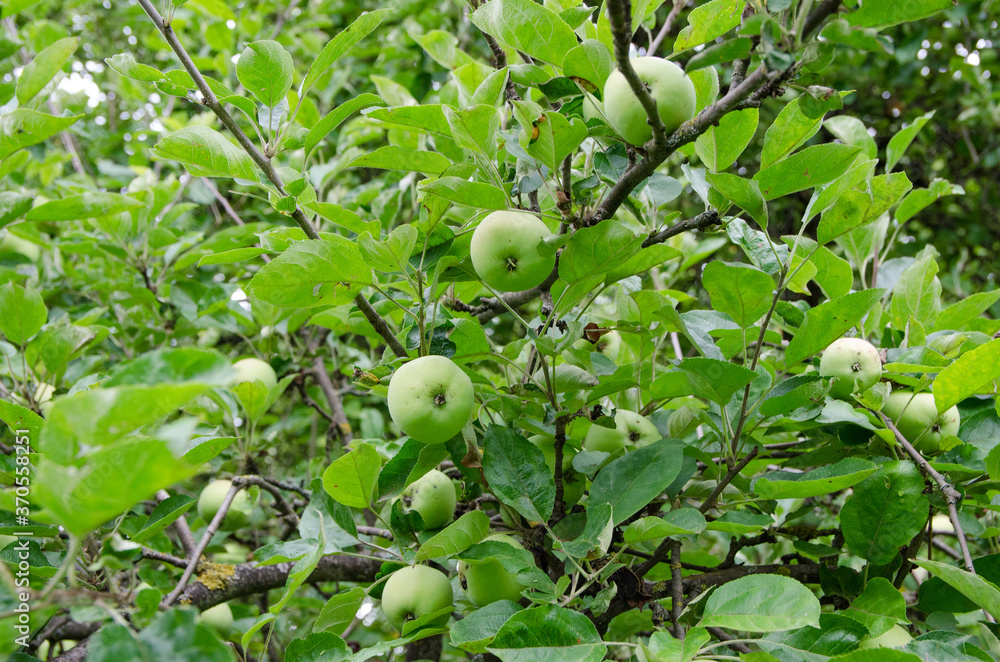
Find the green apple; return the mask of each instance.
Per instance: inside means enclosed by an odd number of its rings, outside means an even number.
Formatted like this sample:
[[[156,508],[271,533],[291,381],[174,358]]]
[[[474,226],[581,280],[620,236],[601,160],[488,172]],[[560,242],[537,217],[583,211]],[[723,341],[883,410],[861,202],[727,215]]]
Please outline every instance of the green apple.
[[[41,249],[38,245],[13,234],[9,231],[0,231],[0,254],[7,253],[16,253],[28,258],[31,262],[37,261],[41,254]]]
[[[584,95],[582,103],[582,113],[585,121],[588,122],[592,119],[599,119],[603,122],[604,121],[603,110],[603,103],[588,95]]]
[[[53,660],[57,656],[68,651],[76,646],[77,642],[72,640],[63,640],[56,644],[62,648],[55,648],[50,641],[46,640],[39,645],[34,654],[34,658],[41,660],[48,660],[50,656],[50,650],[53,651],[51,655]]]
[[[232,485],[231,480],[212,480],[202,491],[198,500],[197,508],[199,515],[207,524],[214,518]],[[241,489],[237,492],[221,525],[221,530],[228,531],[239,529],[248,523],[252,505],[246,491]]]
[[[224,544],[225,552],[216,553],[212,555],[212,562],[224,564],[239,564],[248,562],[250,551],[246,546],[234,541],[228,541]]]
[[[470,602],[478,608],[502,600],[519,601],[525,587],[517,580],[516,575],[507,571],[497,559],[492,558],[479,563],[467,563],[461,560],[457,566],[460,582]],[[522,550],[522,545],[512,538],[501,533],[485,537],[484,541],[500,541]]]
[[[470,245],[470,255],[476,273],[489,286],[499,291],[507,292],[528,290],[540,284],[550,275],[555,265],[555,255],[542,255],[538,250],[540,242],[551,234],[547,226],[536,216],[528,212],[509,210],[493,212],[479,224],[473,234]]]
[[[592,425],[585,438],[583,446],[585,450],[612,453],[629,446],[642,447],[659,440],[662,436],[650,420],[633,411],[618,409],[614,418],[616,427],[613,429]]]
[[[833,377],[830,393],[835,399],[848,399],[854,391],[863,392],[875,385],[882,377],[882,364],[878,351],[872,344],[861,338],[840,338],[831,344],[823,353],[820,360],[819,372],[822,377]]]
[[[572,468],[572,461],[577,451],[567,444],[563,446],[563,492],[564,500],[567,506],[572,506],[577,504],[582,496],[585,488],[585,477]],[[546,435],[534,435],[528,439],[544,453],[546,463],[551,471],[555,472],[555,442],[554,437]]]
[[[454,484],[448,476],[437,469],[433,469],[406,488],[402,494],[404,498],[408,503],[408,508],[419,513],[423,521],[425,530],[439,529],[452,522],[456,510],[457,496]]]
[[[264,384],[268,391],[274,388],[277,383],[277,377],[273,368],[265,361],[252,357],[239,360],[232,364],[233,369],[237,372],[231,384],[236,385],[247,382],[258,381]]]
[[[664,124],[668,136],[685,122],[694,117],[696,106],[696,92],[693,83],[679,66],[670,61],[655,57],[649,56],[632,59],[631,64],[639,78],[645,85],[656,105],[658,113]],[[625,77],[619,70],[614,70],[606,81],[603,98],[605,116],[610,124],[622,138],[631,144],[640,146],[652,139],[652,129],[648,122],[648,116],[640,101],[635,95]]]
[[[388,389],[387,402],[390,415],[395,424],[408,436],[425,443],[444,443],[459,433],[468,422],[473,412],[475,403],[471,379],[453,362],[445,356],[430,355],[415,359],[403,365],[391,377]]]
[[[435,569],[421,564],[396,570],[386,582],[382,595],[381,605],[383,613],[390,624],[398,630],[402,630],[403,626],[407,622],[452,606],[453,602],[453,592],[451,584],[446,575]],[[442,626],[447,623],[450,613],[445,613],[435,621]]]
[[[894,625],[890,630],[877,637],[859,642],[858,649],[895,648],[900,648],[908,644],[913,638],[905,629],[898,625]]]
[[[228,603],[222,603],[201,612],[195,620],[209,627],[219,634],[223,638],[227,638],[232,631],[233,621],[233,615]]]
[[[932,454],[943,451],[942,444],[946,437],[956,435],[960,427],[960,415],[956,405],[939,415],[932,393],[915,393],[908,391],[894,391],[889,396],[883,407],[883,413],[894,422],[900,433],[920,452]]]

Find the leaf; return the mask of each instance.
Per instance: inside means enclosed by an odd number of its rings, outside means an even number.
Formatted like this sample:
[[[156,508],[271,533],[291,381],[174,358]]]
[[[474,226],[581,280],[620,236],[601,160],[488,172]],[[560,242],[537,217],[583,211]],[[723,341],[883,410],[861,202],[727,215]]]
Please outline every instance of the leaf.
[[[932,111],[920,116],[896,133],[889,141],[887,148],[886,173],[891,172],[902,157],[920,130],[929,120],[933,118],[935,111]]]
[[[885,290],[870,289],[826,302],[809,310],[806,314],[805,322],[801,325],[785,351],[785,365],[790,366],[824,349],[862,319],[880,299]]]
[[[938,265],[932,254],[928,254],[916,261],[904,270],[894,285],[889,309],[894,328],[904,330],[911,321],[915,321],[924,326],[931,326],[940,304],[941,284],[937,277]]]
[[[328,235],[324,239],[297,241],[283,253],[260,269],[254,276],[247,289],[250,294],[265,302],[278,306],[290,308],[305,308],[323,305],[338,305],[353,300],[360,292],[362,287],[372,282],[371,269],[365,262],[354,242],[340,236]]]
[[[323,475],[323,488],[337,502],[353,508],[367,508],[371,505],[381,465],[381,459],[376,449],[368,444],[362,444],[329,464]]]
[[[856,189],[843,193],[831,207],[823,212],[822,217],[817,229],[817,241],[821,245],[877,220],[897,202],[912,186],[904,172],[873,177],[870,183],[870,191]]]
[[[342,635],[357,613],[366,596],[366,592],[363,587],[358,586],[339,592],[331,597],[322,608],[314,626],[314,631],[332,630],[336,635]]]
[[[503,190],[492,185],[479,182],[471,182],[456,176],[447,176],[432,180],[424,180],[418,185],[422,191],[436,195],[457,204],[475,207],[480,209],[499,210],[508,209],[509,205],[506,195]]]
[[[898,0],[867,0],[860,9],[848,15],[850,23],[857,26],[883,28],[905,22],[916,21],[953,6],[952,0],[913,0],[906,2],[898,2]]]
[[[771,200],[806,189],[817,187],[832,181],[845,172],[854,163],[860,150],[852,146],[831,143],[810,146],[786,158],[760,170],[753,179],[758,182],[761,192],[766,200]]]
[[[121,75],[134,80],[152,83],[165,80],[164,74],[157,69],[148,65],[137,62],[131,54],[125,53],[121,53],[105,59],[105,63],[113,70]]]
[[[981,394],[992,396],[997,392],[997,380],[1000,380],[1000,338],[988,342],[964,353],[950,365],[937,374],[932,385],[935,403],[939,412],[943,412],[971,396]]]
[[[669,536],[697,534],[704,530],[707,524],[704,516],[696,508],[684,507],[672,511],[661,517],[645,517],[629,524],[623,532],[625,543],[632,544],[652,540],[661,540]]]
[[[16,95],[20,105],[24,106],[38,94],[60,70],[66,61],[77,49],[78,41],[77,37],[67,37],[56,41],[37,54],[34,59],[23,68],[16,84]]]
[[[823,495],[843,490],[856,484],[877,471],[878,467],[870,461],[858,458],[846,458],[833,464],[821,467],[805,473],[778,472],[767,474],[757,479],[754,485],[754,492],[765,499],[805,498]]]
[[[740,24],[741,17],[745,4],[745,0],[713,0],[697,7],[688,14],[688,25],[681,30],[674,44],[674,54],[714,40]]]
[[[291,640],[285,650],[284,662],[340,662],[349,660],[352,655],[352,651],[341,637],[332,632],[313,632],[304,637]]]
[[[1000,617],[1000,589],[994,584],[980,577],[969,572],[944,563],[915,558],[913,562],[953,587],[978,606],[986,611],[995,618]]]
[[[472,653],[486,653],[486,647],[494,640],[496,634],[511,617],[522,608],[510,600],[501,600],[475,610],[451,626],[449,633],[449,640],[452,645]]]
[[[493,105],[476,105],[457,111],[445,105],[442,110],[450,129],[453,138],[459,147],[470,150],[480,158],[488,162],[492,160],[496,142],[495,137],[500,125],[499,113]]]
[[[645,273],[654,267],[683,256],[683,252],[671,246],[664,244],[653,244],[632,255],[627,261],[606,274],[604,281],[609,285],[622,280],[631,276]]]
[[[349,163],[346,167],[366,167],[378,169],[417,172],[434,175],[439,175],[445,170],[452,165],[451,161],[440,153],[428,151],[412,150],[392,145],[385,145],[370,153],[361,155]]]
[[[770,515],[753,513],[748,511],[730,511],[707,524],[706,529],[712,531],[719,531],[742,535],[759,531],[772,525],[774,521]]]
[[[620,269],[640,250],[643,239],[637,236],[622,224],[612,223],[601,223],[592,227],[580,229],[571,236],[561,256],[559,264],[559,277],[568,283],[574,283]]]
[[[936,318],[934,330],[961,330],[970,322],[980,316],[1000,299],[1000,289],[987,292],[981,292],[975,293],[940,311]]]
[[[257,181],[258,177],[256,167],[246,152],[216,131],[207,127],[195,126],[184,128],[162,138],[152,149],[152,153],[158,158],[177,161],[185,165],[191,175],[211,177],[229,177]]]
[[[819,627],[807,627],[794,630],[771,633],[758,642],[762,650],[771,654],[769,659],[800,662],[824,662],[834,656],[856,648],[860,641],[867,635],[867,631],[863,625],[838,613],[825,613],[820,615]]]
[[[31,195],[9,191],[0,192],[0,228],[1,228],[17,220],[29,210],[30,210],[34,199]]]
[[[385,106],[385,102],[375,94],[363,93],[346,101],[326,115],[309,130],[305,140],[304,147],[306,154],[310,154],[317,145],[332,131],[341,125],[349,116],[358,111],[369,108]]]
[[[869,133],[865,125],[860,119],[847,115],[840,115],[825,119],[822,123],[824,127],[845,144],[861,147],[866,159],[876,159],[878,149],[873,138]]]
[[[894,461],[883,464],[880,470],[854,487],[852,496],[846,502],[841,512],[841,523],[845,541],[849,549],[874,565],[882,565],[889,562],[897,555],[899,547],[908,544],[926,523],[928,508],[928,498],[923,492],[924,482],[917,468],[910,461]]]
[[[894,214],[897,222],[904,223],[922,210],[943,197],[953,195],[964,195],[965,191],[961,186],[953,184],[943,179],[937,178],[932,181],[930,186],[926,188],[913,189],[901,201]]]
[[[236,62],[236,71],[238,80],[258,101],[268,108],[274,108],[284,99],[291,87],[294,67],[291,55],[277,41],[262,40],[248,43]]]
[[[0,310],[4,311],[0,319],[0,331],[13,345],[22,346],[33,336],[40,331],[48,316],[48,311],[40,294],[33,290],[28,290],[12,281],[0,286]]]
[[[761,168],[765,168],[779,161],[794,151],[817,133],[823,122],[822,117],[816,118],[811,118],[805,115],[800,108],[800,96],[786,104],[765,133],[764,142],[761,154]]]
[[[707,173],[706,180],[713,188],[713,189],[725,198],[745,211],[761,228],[766,229],[768,224],[768,212],[767,203],[760,191],[758,183],[754,180],[727,173]]]
[[[489,532],[489,517],[481,511],[475,510],[463,514],[460,518],[426,541],[420,546],[415,558],[416,562],[451,556],[467,549],[472,545],[482,541]]]
[[[205,266],[225,264],[236,264],[245,262],[261,255],[269,254],[270,250],[254,247],[246,247],[205,255],[198,260],[198,266]]]
[[[770,309],[774,282],[771,276],[750,265],[735,263],[726,263],[719,260],[712,260],[703,271],[702,281],[711,298],[713,309],[727,314],[742,328],[747,328],[754,324]]]
[[[285,589],[280,599],[269,607],[268,611],[276,615],[280,614],[296,592],[314,571],[323,554],[325,546],[325,540],[321,539],[306,556],[296,562],[290,571],[286,580]]]
[[[709,596],[700,625],[704,627],[716,627],[753,632],[770,632],[819,625],[820,609],[819,601],[811,591],[796,580],[780,575],[759,574],[742,577],[719,587]]]
[[[558,171],[564,159],[576,149],[587,136],[587,127],[583,120],[576,118],[568,119],[559,112],[547,111],[533,123],[538,133],[538,137],[529,143],[525,151],[554,172]]]
[[[169,497],[158,504],[149,516],[140,531],[130,537],[133,542],[143,543],[160,533],[168,526],[182,516],[198,501],[192,497],[178,494]]]
[[[812,405],[822,404],[827,390],[818,374],[798,375],[780,382],[768,395],[761,405],[759,411],[765,417],[771,417],[786,414],[800,408]]]
[[[378,108],[367,113],[368,117],[393,125],[417,129],[430,134],[452,139],[451,130],[445,115],[444,105],[427,104],[416,106],[405,106],[389,108]]]
[[[554,479],[545,462],[545,457],[541,450],[514,430],[492,424],[487,430],[484,438],[483,471],[491,489],[498,498],[530,521],[539,522],[549,520],[554,506],[555,490]]]
[[[724,114],[718,125],[713,125],[695,141],[695,150],[710,172],[715,173],[725,170],[733,165],[749,144],[757,130],[760,113],[756,107]]]
[[[569,25],[552,10],[530,0],[491,0],[475,9],[470,18],[474,25],[501,42],[540,60],[558,66],[562,65],[568,52],[577,46],[577,39]]]
[[[143,202],[131,197],[114,193],[94,192],[86,192],[81,194],[68,196],[47,202],[31,209],[26,216],[27,221],[57,221],[76,220],[108,216],[122,212],[136,210],[147,205]]]
[[[268,612],[259,615],[253,624],[243,634],[241,638],[241,645],[245,651],[248,647],[250,642],[255,634],[262,628],[269,623],[277,619],[277,615],[273,613]]]
[[[22,148],[37,144],[44,141],[73,124],[84,115],[58,117],[23,108],[19,108],[10,112],[0,115],[0,160],[4,159]]]
[[[360,251],[367,264],[379,271],[386,273],[401,273],[407,270],[408,261],[415,248],[418,237],[418,232],[416,228],[410,225],[400,225],[393,230],[385,241],[377,241],[367,232],[362,233],[358,238],[357,244]]]
[[[603,90],[606,80],[615,67],[614,61],[610,50],[600,41],[593,39],[588,39],[568,51],[562,63],[562,70],[564,76],[585,81],[594,88],[589,91]]]
[[[757,377],[756,373],[743,366],[716,359],[700,357],[696,357],[681,360],[677,367],[688,374],[688,380],[694,394],[708,399],[720,405],[725,405],[737,391],[743,388]]]
[[[327,43],[311,65],[299,88],[298,96],[303,97],[315,84],[324,73],[341,57],[372,32],[392,13],[393,9],[381,9],[373,11],[365,11],[345,29]]]
[[[603,659],[607,651],[596,628],[583,613],[553,605],[523,610],[513,614],[499,630],[488,650],[505,662],[536,662],[541,659],[550,662],[598,662]]]
[[[613,461],[598,473],[591,486],[588,510],[607,503],[613,508],[612,522],[616,526],[646,506],[672,483],[680,471],[682,448],[678,441],[664,439],[626,454]]]
[[[906,615],[906,603],[902,594],[886,578],[876,577],[869,580],[863,593],[852,601],[850,607],[840,613],[859,622],[867,628],[870,637],[877,637],[888,631],[894,626],[901,622],[908,622]]]
[[[381,235],[381,224],[378,220],[368,221],[363,221],[357,213],[332,203],[311,202],[303,204],[303,208],[313,211],[337,225],[359,235],[367,231],[374,237]]]
[[[0,421],[6,424],[11,432],[11,436],[23,434],[22,430],[26,431],[26,436],[28,440],[38,439],[44,421],[39,415],[27,408],[0,398]]]

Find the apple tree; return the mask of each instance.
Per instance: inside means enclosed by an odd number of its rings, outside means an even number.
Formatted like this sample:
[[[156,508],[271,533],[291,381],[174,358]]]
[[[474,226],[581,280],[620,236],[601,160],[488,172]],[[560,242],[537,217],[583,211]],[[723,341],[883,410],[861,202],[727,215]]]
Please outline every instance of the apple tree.
[[[1000,658],[1000,527],[1000,305],[995,72],[996,3],[880,0],[510,0],[360,2],[4,1],[0,88],[0,570],[0,648],[11,660],[336,661],[394,660],[853,661],[988,660]]]

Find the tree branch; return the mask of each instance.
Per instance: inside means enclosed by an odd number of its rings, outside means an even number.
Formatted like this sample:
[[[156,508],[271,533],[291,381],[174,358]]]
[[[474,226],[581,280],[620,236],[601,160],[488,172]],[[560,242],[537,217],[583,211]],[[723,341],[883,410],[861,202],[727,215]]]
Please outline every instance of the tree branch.
[[[647,54],[651,56],[655,55],[665,38],[674,32],[674,28],[678,25],[676,21],[682,11],[688,4],[688,0],[674,0],[673,7],[666,18],[662,27],[647,49]]]
[[[345,413],[339,392],[327,373],[325,362],[322,357],[314,358],[312,374],[323,393],[331,409],[331,422],[335,427],[338,437],[345,446],[352,441],[353,435],[351,427]]]

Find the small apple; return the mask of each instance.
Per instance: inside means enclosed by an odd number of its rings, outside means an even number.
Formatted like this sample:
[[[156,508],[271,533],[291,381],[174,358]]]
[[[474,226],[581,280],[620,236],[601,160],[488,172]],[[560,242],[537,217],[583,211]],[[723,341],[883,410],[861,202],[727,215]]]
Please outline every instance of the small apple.
[[[617,409],[614,419],[617,426],[613,429],[592,425],[585,438],[583,446],[585,450],[612,453],[629,446],[642,447],[659,440],[663,437],[649,419],[633,411]]]
[[[577,504],[582,496],[585,488],[585,477],[572,468],[572,461],[577,451],[567,444],[563,445],[563,497],[567,506],[572,506]],[[555,441],[553,437],[546,435],[534,435],[528,439],[543,452],[547,466],[553,473],[555,470],[555,451],[554,447]]]
[[[7,253],[16,253],[28,258],[31,262],[37,261],[41,254],[41,249],[38,245],[13,234],[9,231],[0,231],[0,254]]]
[[[859,392],[867,391],[881,379],[882,365],[878,351],[872,344],[861,338],[840,338],[832,343],[823,353],[820,360],[819,372],[821,376],[834,378],[830,390],[831,396],[838,399],[850,398],[855,389]]]
[[[898,625],[894,625],[890,630],[875,638],[863,640],[858,646],[859,649],[893,648],[900,648],[908,644],[913,638],[905,629]]]
[[[696,106],[696,92],[693,83],[677,64],[661,58],[649,56],[632,59],[631,64],[639,78],[645,85],[656,105],[658,113],[664,124],[668,136],[685,122],[694,117]],[[652,138],[652,129],[648,122],[648,116],[640,101],[635,95],[625,77],[618,69],[607,78],[603,95],[605,116],[610,124],[622,138],[633,145],[641,146]]]
[[[589,123],[590,119],[598,119],[604,122],[603,108],[603,104],[595,98],[589,95],[584,95],[582,103],[582,112],[584,120]]]
[[[412,360],[401,367],[393,374],[388,386],[387,403],[391,418],[405,434],[424,443],[444,443],[459,433],[469,420],[475,405],[472,381],[456,364],[446,357],[437,355],[429,355]]]
[[[196,619],[196,621],[205,625],[212,629],[223,638],[227,638],[232,631],[233,621],[233,615],[228,603],[222,603],[201,612]]]
[[[507,292],[528,290],[542,283],[551,273],[555,265],[555,254],[544,256],[538,252],[540,242],[551,234],[547,226],[536,216],[526,211],[494,211],[482,221],[473,233],[470,245],[470,254],[475,271],[485,283],[496,290]]]
[[[894,422],[900,433],[919,451],[930,454],[941,452],[944,439],[949,436],[957,435],[960,427],[960,415],[956,405],[941,414],[938,413],[933,394],[929,393],[914,393],[910,391],[895,391],[890,394],[883,407],[883,413]]]
[[[507,571],[497,559],[492,558],[482,562],[474,563],[459,562],[458,571],[460,582],[470,601],[478,608],[502,600],[519,601],[525,587],[517,580],[516,575]],[[485,537],[484,541],[500,541],[522,550],[522,545],[512,538],[501,533]]]
[[[274,388],[277,383],[277,377],[275,371],[269,364],[262,360],[252,357],[239,360],[232,364],[233,369],[237,372],[232,382],[234,386],[242,383],[256,381],[261,382],[269,391]]]
[[[51,658],[54,659],[59,655],[68,651],[76,646],[77,642],[72,640],[65,640],[59,641],[54,647],[49,640],[45,640],[39,645],[34,654],[35,658],[41,660],[47,660]]]
[[[202,491],[198,501],[197,507],[199,515],[207,524],[214,518],[233,483],[228,480],[212,480]],[[249,496],[245,490],[239,490],[236,494],[219,529],[226,531],[232,531],[247,525],[252,507]]]
[[[457,496],[454,484],[448,476],[437,469],[433,469],[405,489],[403,493],[404,499],[408,500],[408,508],[419,513],[423,521],[425,530],[439,529],[452,522],[456,510]]]
[[[435,569],[421,564],[396,570],[386,582],[382,595],[381,605],[383,613],[390,624],[398,630],[402,630],[405,623],[451,606],[453,602],[453,592],[451,584],[446,575]],[[446,613],[436,619],[436,623],[442,625],[446,624],[450,614]]]

